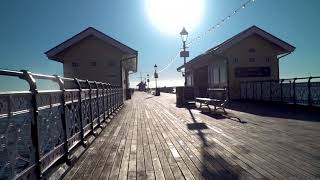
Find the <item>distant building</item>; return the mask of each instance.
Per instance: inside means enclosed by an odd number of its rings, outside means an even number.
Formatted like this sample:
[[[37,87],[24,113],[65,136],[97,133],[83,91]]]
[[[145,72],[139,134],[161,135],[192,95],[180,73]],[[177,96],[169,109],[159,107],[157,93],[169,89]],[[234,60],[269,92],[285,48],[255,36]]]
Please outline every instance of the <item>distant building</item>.
[[[200,90],[198,95],[203,95],[206,91],[207,88],[228,87],[230,99],[240,99],[240,82],[243,81],[279,80],[279,59],[289,54],[295,50],[295,47],[289,44],[265,31],[255,26],[253,26],[218,45],[193,59],[186,64],[187,85],[196,87]],[[176,70],[181,70],[185,66],[181,66]]]
[[[146,83],[142,81],[136,86],[138,86],[138,90],[141,91],[145,91],[146,89]]]
[[[90,27],[58,45],[45,53],[49,59],[63,63],[64,77],[75,77],[81,79],[86,79],[90,80],[110,83],[115,85],[119,85],[125,89],[129,89],[129,72],[137,72],[137,62],[138,52],[101,32],[91,27]]]

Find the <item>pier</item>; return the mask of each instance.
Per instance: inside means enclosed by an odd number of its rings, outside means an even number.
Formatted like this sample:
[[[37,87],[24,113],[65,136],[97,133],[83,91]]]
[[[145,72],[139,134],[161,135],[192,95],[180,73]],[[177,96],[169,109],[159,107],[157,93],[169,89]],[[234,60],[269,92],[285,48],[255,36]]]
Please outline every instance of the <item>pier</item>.
[[[67,172],[63,179],[207,179],[315,179],[320,178],[320,134],[319,112],[292,108],[285,106],[278,106],[238,102],[232,102],[227,110],[228,115],[202,113],[197,109],[176,108],[174,94],[163,93],[159,96],[155,96],[142,92],[135,92],[131,100],[125,102],[118,115],[108,123],[106,127],[92,144],[88,148],[79,159]]]

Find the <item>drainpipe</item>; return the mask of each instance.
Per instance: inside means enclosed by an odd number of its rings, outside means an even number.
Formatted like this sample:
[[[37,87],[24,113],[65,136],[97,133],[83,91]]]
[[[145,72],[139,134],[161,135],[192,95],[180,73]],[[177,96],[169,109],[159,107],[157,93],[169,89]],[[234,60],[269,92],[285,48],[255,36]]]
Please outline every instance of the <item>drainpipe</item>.
[[[280,79],[280,74],[279,65],[279,61],[280,59],[285,57],[286,56],[287,56],[293,52],[290,52],[286,53],[276,59],[278,59],[278,79]]]

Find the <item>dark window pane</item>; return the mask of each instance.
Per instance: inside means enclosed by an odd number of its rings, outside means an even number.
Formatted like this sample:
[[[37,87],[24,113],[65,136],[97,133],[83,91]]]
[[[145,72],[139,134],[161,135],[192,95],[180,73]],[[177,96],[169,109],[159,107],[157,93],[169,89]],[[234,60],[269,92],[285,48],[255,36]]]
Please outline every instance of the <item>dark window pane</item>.
[[[91,62],[91,66],[96,66],[98,64],[95,62]]]
[[[255,53],[257,51],[253,48],[251,48],[247,51],[250,53]]]
[[[72,62],[72,66],[75,67],[79,67],[79,64],[74,62]]]

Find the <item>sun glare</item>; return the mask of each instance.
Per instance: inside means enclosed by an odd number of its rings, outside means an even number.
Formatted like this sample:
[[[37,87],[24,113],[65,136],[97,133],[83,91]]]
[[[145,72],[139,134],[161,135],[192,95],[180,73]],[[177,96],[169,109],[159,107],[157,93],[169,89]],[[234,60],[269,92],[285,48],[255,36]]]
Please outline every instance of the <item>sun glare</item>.
[[[145,0],[145,5],[146,11],[151,22],[159,31],[169,34],[177,34],[181,31],[182,27],[186,27],[188,31],[192,31],[200,22],[202,18],[204,9],[204,4],[203,0]]]

